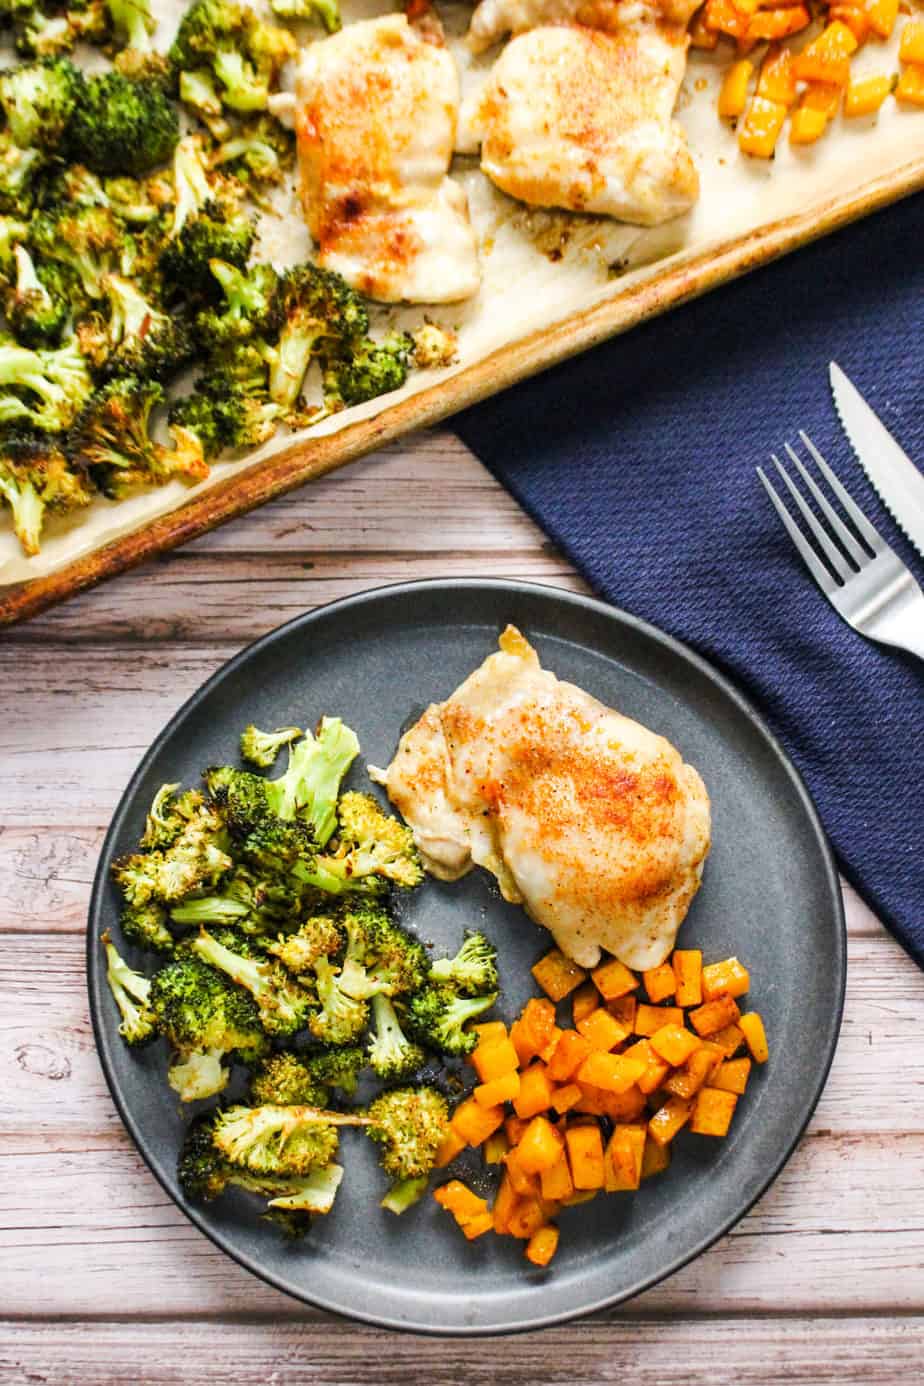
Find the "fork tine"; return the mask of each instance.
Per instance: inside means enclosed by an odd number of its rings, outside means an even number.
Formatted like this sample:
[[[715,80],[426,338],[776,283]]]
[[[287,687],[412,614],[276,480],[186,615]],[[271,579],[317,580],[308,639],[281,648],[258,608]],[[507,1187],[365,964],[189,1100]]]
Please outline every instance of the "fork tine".
[[[883,551],[885,543],[873,525],[851,497],[811,440],[801,429],[799,436],[861,537],[871,550],[877,554]]]
[[[785,470],[775,454],[771,454],[771,459],[808,526],[829,567],[842,582],[846,582],[853,572],[820,523]]]
[[[862,547],[831,505],[799,457],[789,443],[785,443],[785,449],[788,455],[797,468],[803,480],[825,517],[839,542],[858,568],[862,568],[870,560],[870,556]]]
[[[830,596],[836,589],[837,585],[828,570],[820,561],[811,546],[808,544],[761,467],[757,467],[757,474],[789,536],[817,584],[826,595]]]

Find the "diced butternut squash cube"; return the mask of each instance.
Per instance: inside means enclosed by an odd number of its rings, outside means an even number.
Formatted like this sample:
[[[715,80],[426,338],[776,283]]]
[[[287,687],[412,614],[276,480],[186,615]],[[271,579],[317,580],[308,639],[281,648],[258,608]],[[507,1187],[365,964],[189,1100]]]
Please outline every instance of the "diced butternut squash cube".
[[[510,1037],[517,1051],[521,1065],[526,1063],[541,1052],[549,1042],[555,1029],[555,1010],[553,1005],[547,998],[531,998],[526,1004],[520,1016],[511,1027]]]
[[[810,52],[812,45],[793,59],[793,74],[797,80],[809,83],[818,83],[836,86],[842,88],[848,84],[850,75],[850,64],[848,58],[823,57]]]
[[[459,1180],[452,1180],[434,1191],[434,1198],[437,1203],[452,1214],[461,1227],[467,1222],[487,1212],[487,1201],[476,1195]]]
[[[593,1050],[607,1052],[626,1039],[629,1033],[605,1008],[599,1007],[579,1022],[577,1028],[579,1032],[588,1042]]]
[[[848,27],[860,47],[865,43],[871,32],[871,26],[867,12],[859,0],[845,3],[833,3],[828,10],[829,19],[840,21]]]
[[[551,1105],[552,1093],[552,1085],[548,1077],[546,1066],[541,1061],[537,1061],[521,1072],[519,1093],[513,1104],[516,1115],[526,1120],[548,1109]]]
[[[540,1191],[539,1177],[524,1170],[519,1160],[518,1147],[513,1147],[508,1151],[504,1161],[505,1167],[512,1186],[518,1197],[525,1197],[536,1196]]]
[[[748,86],[754,70],[754,65],[746,59],[740,59],[729,66],[724,77],[718,99],[718,113],[722,118],[733,119],[741,115],[747,102]],[[648,985],[648,972],[644,976],[646,989],[651,1000],[657,1002],[672,994],[674,990],[655,996]],[[660,974],[661,967],[652,971]]]
[[[507,1230],[510,1235],[518,1239],[527,1240],[546,1223],[546,1214],[539,1197],[526,1197],[519,1199],[508,1220]]]
[[[737,130],[738,143],[741,151],[751,157],[770,158],[773,154],[778,137],[786,116],[786,107],[780,103],[771,101],[756,95],[751,101],[743,118],[739,123]]]
[[[668,1092],[686,1099],[692,1098],[708,1080],[716,1067],[714,1054],[702,1045],[694,1051],[683,1066],[676,1068],[665,1081],[664,1086]]]
[[[563,1150],[556,1163],[540,1174],[541,1191],[543,1199],[561,1201],[571,1197],[574,1191],[573,1183],[567,1158]]]
[[[690,1118],[693,1103],[672,1095],[667,1101],[651,1118],[648,1124],[648,1133],[655,1142],[662,1145],[669,1144]]]
[[[572,1014],[575,1027],[588,1015],[600,1006],[600,994],[592,981],[587,981],[574,992],[572,998]]]
[[[710,1084],[713,1088],[741,1095],[745,1092],[751,1068],[752,1061],[748,1058],[722,1062],[710,1080]]]
[[[924,106],[924,67],[914,64],[909,64],[903,68],[894,92],[896,99],[901,102],[918,106]]]
[[[623,1058],[644,1058],[646,1062],[646,1068],[642,1076],[636,1080],[637,1085],[643,1094],[650,1094],[660,1087],[670,1071],[670,1065],[659,1057],[652,1048],[649,1040],[643,1039],[623,1052]]]
[[[559,1131],[543,1116],[539,1115],[532,1118],[517,1147],[517,1163],[525,1173],[536,1175],[551,1167],[561,1156],[563,1148],[563,1141]]]
[[[559,1240],[559,1231],[557,1227],[548,1224],[536,1230],[530,1237],[525,1250],[525,1257],[532,1263],[540,1267],[544,1267],[548,1265],[557,1251]]]
[[[497,1234],[502,1235],[506,1234],[510,1217],[517,1203],[518,1198],[510,1179],[509,1174],[506,1170],[502,1176],[494,1202],[492,1212],[494,1229]]]
[[[816,142],[825,132],[829,122],[824,112],[803,106],[799,106],[792,114],[789,133],[789,140],[792,145],[806,145]]]
[[[467,1146],[467,1142],[450,1126],[437,1152],[434,1168],[443,1168],[454,1160]]]
[[[763,1064],[768,1060],[769,1053],[765,1030],[761,1016],[756,1012],[750,1012],[741,1016],[739,1022],[740,1027],[744,1034],[749,1053],[756,1063]]]
[[[650,1039],[651,1048],[657,1055],[673,1067],[677,1067],[685,1063],[690,1056],[700,1045],[699,1038],[681,1025],[668,1024],[657,1031]]]
[[[606,1002],[606,1009],[617,1022],[624,1027],[627,1036],[633,1033],[636,1019],[638,1002],[636,997],[632,995],[626,995]]]
[[[645,1059],[635,1059],[616,1054],[594,1051],[584,1061],[577,1075],[577,1081],[582,1084],[588,1084],[602,1089],[608,1093],[623,1093],[633,1086],[644,1073],[646,1068]]]
[[[866,11],[872,31],[882,38],[887,38],[891,36],[898,14],[899,0],[867,0]]]
[[[726,1027],[739,1021],[740,1011],[734,999],[728,996],[722,996],[689,1012],[689,1019],[699,1036],[711,1036]]]
[[[876,113],[892,90],[894,86],[892,76],[880,75],[866,78],[849,86],[844,97],[844,115],[848,118],[867,116]]]
[[[606,1149],[605,1179],[604,1186],[607,1192],[631,1191],[637,1189],[640,1183],[644,1148],[646,1141],[646,1129],[644,1125],[624,1125],[615,1127]]]
[[[734,1093],[706,1087],[702,1089],[695,1098],[689,1129],[695,1133],[717,1137],[723,1137],[727,1134],[738,1099]]]
[[[567,1200],[563,1200],[561,1206],[566,1207],[577,1206],[592,1201],[601,1190],[576,1190]]]
[[[761,66],[757,86],[757,94],[790,107],[796,100],[796,86],[792,71],[792,55],[789,49],[780,45],[771,45]]]
[[[702,21],[705,29],[719,32],[741,40],[745,37],[749,20],[749,16],[736,8],[731,0],[707,0],[702,15]]]
[[[645,1037],[653,1036],[657,1031],[666,1025],[672,1024],[682,1026],[684,1022],[683,1010],[679,1006],[671,1007],[654,1006],[640,1003],[637,1009],[635,1025],[635,1033]]]
[[[646,1097],[637,1084],[633,1084],[630,1088],[621,1093],[606,1092],[602,1089],[598,1090],[599,1100],[603,1115],[618,1123],[631,1123],[641,1119],[646,1108]]]
[[[483,1158],[486,1165],[490,1166],[502,1164],[509,1149],[509,1144],[505,1130],[501,1128],[487,1138],[482,1147]]]
[[[548,1043],[539,1052],[538,1057],[547,1064],[554,1053],[557,1047],[558,1042],[563,1032],[557,1025],[552,1030]]]
[[[606,1000],[612,1000],[633,991],[639,985],[637,976],[617,959],[613,958],[593,970],[591,976],[600,994]]]
[[[489,1209],[483,1213],[461,1225],[461,1229],[467,1241],[472,1241],[493,1230],[493,1214]]]
[[[842,93],[841,88],[829,83],[819,82],[808,83],[800,100],[800,109],[804,108],[823,113],[828,120],[833,119],[837,113]]]
[[[476,1102],[485,1107],[494,1107],[501,1103],[515,1100],[520,1090],[520,1076],[518,1072],[514,1071],[504,1074],[488,1082],[475,1087],[472,1094]]]
[[[504,1130],[510,1147],[517,1145],[529,1122],[516,1116],[510,1116],[505,1119],[504,1126]]]
[[[576,1030],[567,1029],[562,1031],[553,1054],[547,1064],[548,1077],[556,1082],[566,1082],[571,1079],[591,1050],[590,1042]]]
[[[702,1000],[701,984],[702,954],[700,950],[675,950],[671,958],[676,980],[675,1000],[678,1005],[684,1007],[699,1005]]]
[[[496,1130],[504,1123],[505,1113],[503,1106],[485,1107],[470,1097],[462,1102],[456,1109],[451,1120],[451,1128],[468,1146],[479,1146]]]
[[[578,1083],[572,1082],[553,1089],[551,1106],[557,1113],[562,1114],[572,1109],[582,1100],[582,1088]]]
[[[924,19],[907,19],[901,33],[899,52],[899,57],[902,62],[924,65]]]
[[[724,994],[737,999],[748,991],[750,983],[749,973],[735,956],[723,961],[704,967],[702,976],[703,1000],[707,1002],[714,1000]]]
[[[653,1004],[657,1004],[674,995],[676,988],[676,981],[673,969],[670,963],[666,962],[653,969],[643,971],[643,983],[649,999]]]
[[[534,979],[550,999],[556,1003],[568,995],[584,982],[587,976],[586,971],[569,959],[558,948],[553,948],[536,963],[531,970]]]
[[[749,20],[744,37],[747,41],[756,42],[768,40],[779,40],[801,31],[807,27],[811,21],[810,11],[803,5],[795,4],[787,7],[760,11]]]
[[[669,1167],[671,1159],[670,1144],[661,1145],[650,1137],[650,1133],[646,1133],[646,1139],[643,1152],[641,1175],[643,1181],[663,1172]]]
[[[472,1032],[478,1035],[478,1046],[486,1046],[498,1043],[507,1038],[507,1026],[503,1021],[495,1020],[477,1024],[470,1026]]]
[[[519,1066],[519,1058],[516,1048],[509,1038],[504,1037],[499,1040],[480,1043],[470,1056],[469,1061],[483,1084],[516,1071]]]
[[[604,1182],[604,1156],[602,1139],[599,1127],[594,1123],[585,1125],[569,1125],[565,1137],[571,1174],[575,1190],[602,1189]]]
[[[744,1034],[737,1024],[731,1024],[712,1034],[709,1038],[709,1042],[720,1048],[726,1058],[732,1058],[745,1043]]]
[[[605,1100],[608,1095],[601,1089],[591,1084],[580,1083],[582,1097],[574,1106],[572,1110],[577,1114],[596,1116],[605,1116]]]

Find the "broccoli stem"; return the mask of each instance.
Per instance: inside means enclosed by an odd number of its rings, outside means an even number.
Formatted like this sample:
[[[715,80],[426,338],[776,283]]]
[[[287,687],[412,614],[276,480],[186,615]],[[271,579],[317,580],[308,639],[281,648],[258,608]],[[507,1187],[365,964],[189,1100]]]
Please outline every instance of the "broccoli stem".
[[[400,1215],[420,1200],[428,1185],[428,1175],[404,1179],[393,1184],[381,1201],[380,1206],[396,1215]]]

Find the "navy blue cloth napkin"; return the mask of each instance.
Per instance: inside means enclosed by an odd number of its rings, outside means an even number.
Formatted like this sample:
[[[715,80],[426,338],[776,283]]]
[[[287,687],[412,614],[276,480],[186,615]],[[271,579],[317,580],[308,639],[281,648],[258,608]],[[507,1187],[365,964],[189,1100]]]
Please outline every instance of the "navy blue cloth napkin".
[[[761,488],[753,469],[804,427],[885,537],[924,583],[924,565],[871,490],[837,422],[828,386],[827,363],[836,358],[912,458],[924,466],[924,197],[919,195],[631,332],[458,416],[456,431],[560,547],[599,595],[683,639],[725,672],[760,709],[809,784],[844,873],[916,960],[924,966],[924,663],[863,639],[841,621],[810,579]]]

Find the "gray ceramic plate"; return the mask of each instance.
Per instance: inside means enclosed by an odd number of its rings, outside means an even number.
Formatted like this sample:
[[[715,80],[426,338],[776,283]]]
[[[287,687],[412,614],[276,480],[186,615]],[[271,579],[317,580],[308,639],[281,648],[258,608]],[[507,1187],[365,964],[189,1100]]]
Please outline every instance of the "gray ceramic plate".
[[[92,897],[88,958],[90,1001],[102,1063],[122,1118],[158,1180],[197,1225],[231,1256],[266,1281],[307,1302],[379,1325],[445,1333],[497,1333],[547,1325],[633,1296],[679,1268],[729,1229],[764,1191],[790,1155],[819,1098],[837,1041],[845,975],[845,936],[839,888],[827,842],[802,782],[757,716],[728,684],[698,657],[652,628],[599,602],[533,585],[473,580],[402,585],[350,598],[300,618],[258,641],[219,671],[170,722],[142,761],[122,800],[105,843]],[[121,1044],[96,941],[103,928],[117,924],[117,900],[107,877],[111,858],[136,843],[152,793],[166,779],[195,783],[202,767],[234,757],[238,732],[249,720],[261,725],[311,724],[322,712],[341,714],[359,733],[364,759],[387,764],[401,729],[429,701],[442,698],[495,647],[498,630],[509,620],[523,628],[548,667],[672,739],[703,775],[714,805],[714,843],[703,883],[679,939],[714,960],[736,952],[753,972],[752,1004],[766,1017],[772,1059],[753,1079],[725,1142],[682,1135],[668,1176],[646,1183],[638,1193],[600,1199],[562,1215],[562,1247],[550,1270],[529,1267],[520,1242],[488,1236],[470,1245],[429,1197],[400,1219],[377,1207],[384,1185],[371,1143],[352,1131],[344,1136],[345,1181],[334,1211],[299,1244],[285,1243],[246,1196],[229,1195],[206,1207],[187,1206],[175,1185],[175,1161],[185,1122],[163,1077],[165,1057],[160,1044],[133,1055]],[[439,950],[454,951],[466,926],[483,926],[499,946],[503,993],[500,1014],[510,1019],[533,991],[529,970],[550,941],[520,910],[503,902],[484,873],[453,885],[428,882],[411,898],[407,920]],[[350,776],[355,786],[367,783],[361,764]],[[473,1163],[475,1182],[489,1188]]]

